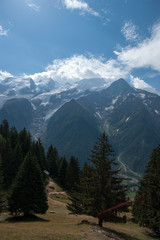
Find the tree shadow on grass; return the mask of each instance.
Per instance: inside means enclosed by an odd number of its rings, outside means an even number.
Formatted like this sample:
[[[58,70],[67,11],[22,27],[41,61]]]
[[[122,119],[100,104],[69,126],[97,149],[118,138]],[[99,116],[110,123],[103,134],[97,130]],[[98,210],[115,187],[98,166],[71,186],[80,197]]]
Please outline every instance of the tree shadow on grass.
[[[160,232],[157,232],[157,233],[149,229],[146,230],[146,235],[151,237],[155,239],[160,239]]]
[[[103,227],[103,231],[104,230],[108,232],[111,232],[118,236],[119,237],[125,240],[139,240],[139,238],[132,236],[129,235],[124,233],[119,232],[115,230],[109,228]],[[146,232],[146,234],[144,231],[144,236],[147,235],[145,236],[149,236],[156,239],[160,239],[158,235],[150,232],[151,233]]]
[[[15,216],[9,217],[4,221],[9,222],[49,222],[49,220],[44,219],[38,216],[31,214],[30,215],[24,216]]]
[[[124,233],[119,232],[115,230],[105,227],[102,228],[102,229],[107,232],[110,232],[116,235],[120,238],[124,239],[125,240],[139,240],[139,238],[134,237]]]
[[[94,226],[93,229],[95,226],[97,230],[99,229],[105,232],[106,233],[105,235],[111,238],[115,239],[115,240],[120,238],[124,240],[139,240],[139,238],[134,237],[124,233],[119,232],[108,227],[109,228],[105,227],[101,227],[97,224],[94,222],[90,222],[87,220],[82,220],[80,224],[88,224]]]

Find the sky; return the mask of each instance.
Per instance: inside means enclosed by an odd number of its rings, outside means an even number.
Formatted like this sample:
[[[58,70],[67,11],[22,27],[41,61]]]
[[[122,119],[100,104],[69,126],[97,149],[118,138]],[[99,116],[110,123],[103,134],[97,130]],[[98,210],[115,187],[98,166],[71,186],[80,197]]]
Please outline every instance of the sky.
[[[52,78],[57,81],[73,83],[79,79],[101,77],[114,81],[123,78],[128,81],[136,87],[154,92],[160,91],[160,0],[0,0],[0,80],[10,76],[32,77],[35,81],[39,79]]]

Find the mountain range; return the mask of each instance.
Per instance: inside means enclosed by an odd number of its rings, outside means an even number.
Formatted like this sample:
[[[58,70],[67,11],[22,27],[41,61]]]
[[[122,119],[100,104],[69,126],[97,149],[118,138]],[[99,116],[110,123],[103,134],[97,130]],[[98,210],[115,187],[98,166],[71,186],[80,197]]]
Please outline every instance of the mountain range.
[[[160,142],[160,96],[143,90],[132,88],[124,79],[120,79],[112,83],[108,83],[103,79],[85,79],[78,82],[73,85],[67,84],[63,87],[52,79],[48,79],[44,82],[34,82],[33,79],[23,79],[23,84],[21,79],[7,78],[0,82],[0,100],[1,104],[0,115],[0,121],[6,118],[9,122],[10,126],[15,126],[20,131],[24,126],[29,130],[34,138],[41,138],[46,148],[52,143],[57,148],[60,155],[64,155],[68,158],[72,155],[76,156],[82,165],[87,159],[94,144],[101,133],[105,131],[114,150],[118,161],[122,166],[124,171],[130,170],[130,172],[134,171],[139,174],[143,173],[151,154],[153,148],[157,146]]]

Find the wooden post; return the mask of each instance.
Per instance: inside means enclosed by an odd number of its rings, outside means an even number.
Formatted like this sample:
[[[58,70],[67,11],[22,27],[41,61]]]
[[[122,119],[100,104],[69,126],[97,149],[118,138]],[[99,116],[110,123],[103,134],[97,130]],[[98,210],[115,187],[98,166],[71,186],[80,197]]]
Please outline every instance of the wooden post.
[[[98,225],[101,227],[102,227],[103,220],[104,219],[100,218],[99,219]]]

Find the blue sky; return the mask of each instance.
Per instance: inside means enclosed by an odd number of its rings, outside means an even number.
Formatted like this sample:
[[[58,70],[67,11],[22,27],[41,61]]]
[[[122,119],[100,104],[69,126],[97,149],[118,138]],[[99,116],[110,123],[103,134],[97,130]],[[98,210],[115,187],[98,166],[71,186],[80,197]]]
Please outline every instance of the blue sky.
[[[73,82],[83,78],[102,77],[114,81],[121,77],[131,82],[135,87],[153,91],[160,90],[160,0],[11,0],[0,0],[0,78],[1,80],[8,76],[32,76],[34,80],[38,79],[51,77],[58,81],[64,81]]]

